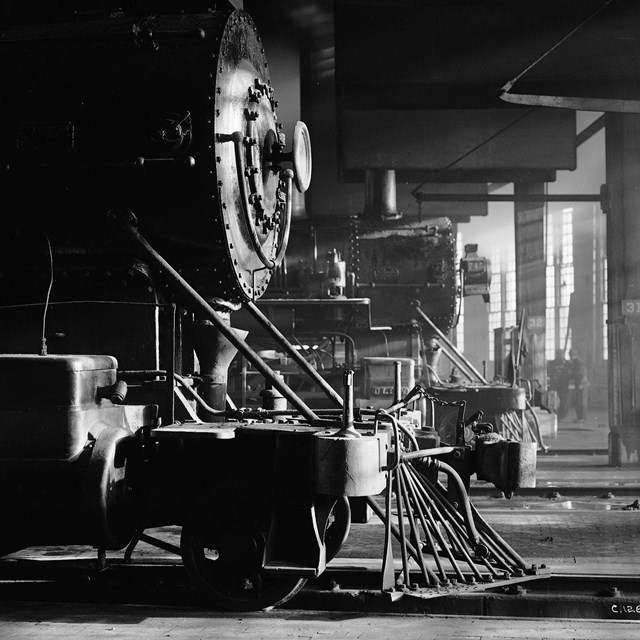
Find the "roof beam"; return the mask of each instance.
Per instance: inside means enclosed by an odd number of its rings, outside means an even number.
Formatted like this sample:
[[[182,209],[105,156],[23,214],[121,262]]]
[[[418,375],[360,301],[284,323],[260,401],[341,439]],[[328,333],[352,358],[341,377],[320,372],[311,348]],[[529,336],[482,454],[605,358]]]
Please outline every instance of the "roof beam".
[[[539,203],[554,202],[601,202],[603,198],[602,194],[517,194],[502,194],[462,193],[458,194],[442,193],[418,193],[414,195],[418,201],[423,202],[535,202]]]
[[[555,182],[557,173],[553,170],[519,169],[502,169],[396,169],[396,182],[415,183],[513,183],[511,182],[538,183]],[[349,169],[343,171],[341,175],[342,181],[348,183],[360,183],[365,181],[365,170]]]

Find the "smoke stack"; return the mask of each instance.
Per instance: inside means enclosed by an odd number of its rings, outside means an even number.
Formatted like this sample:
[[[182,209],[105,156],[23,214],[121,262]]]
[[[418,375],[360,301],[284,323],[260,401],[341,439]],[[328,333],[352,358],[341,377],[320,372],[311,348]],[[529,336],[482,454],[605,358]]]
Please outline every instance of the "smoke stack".
[[[398,213],[397,209],[396,188],[396,179],[395,170],[367,169],[365,175],[365,204],[363,214],[363,218],[380,220],[384,221],[397,219],[402,217],[402,213]]]

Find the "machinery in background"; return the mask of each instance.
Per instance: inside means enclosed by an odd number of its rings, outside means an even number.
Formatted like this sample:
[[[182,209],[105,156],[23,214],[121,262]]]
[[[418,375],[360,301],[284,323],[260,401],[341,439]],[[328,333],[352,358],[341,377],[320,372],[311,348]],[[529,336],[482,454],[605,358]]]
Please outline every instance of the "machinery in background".
[[[354,288],[358,296],[370,298],[372,319],[376,326],[389,326],[396,328],[409,324],[412,299],[419,299],[426,312],[440,329],[446,332],[454,325],[456,320],[459,282],[456,263],[455,240],[450,220],[446,218],[423,220],[400,220],[392,222],[375,221],[365,217],[352,220],[349,257],[349,271],[353,273]]]
[[[512,378],[489,382],[454,345],[446,335],[456,323],[460,296],[481,295],[488,302],[492,268],[488,259],[477,254],[477,245],[465,245],[465,255],[457,262],[451,222],[445,217],[425,220],[382,214],[369,201],[362,216],[345,220],[313,221],[311,232],[294,229],[294,257],[288,257],[289,266],[299,256],[297,267],[288,269],[285,288],[281,279],[258,304],[270,321],[279,327],[324,379],[339,389],[341,368],[355,368],[356,405],[376,408],[388,406],[393,400],[393,362],[402,361],[405,392],[420,380],[430,391],[450,400],[464,399],[471,411],[482,410],[503,436],[519,441],[533,441],[545,448],[540,426],[525,389]],[[325,398],[302,380],[291,360],[247,314],[239,314],[239,324],[250,333],[252,340],[270,353],[273,366],[299,384],[299,393],[321,403]],[[440,436],[452,442],[456,426],[455,410],[436,407]],[[251,371],[245,371],[245,399],[256,398],[258,389],[251,389]],[[326,252],[326,260],[318,259],[318,247],[338,243]],[[424,413],[422,424],[431,418]],[[313,255],[311,262],[303,258]]]
[[[362,399],[364,364],[372,358],[408,358],[414,361],[414,377],[417,381],[423,374],[421,325],[413,319],[412,301],[418,297],[438,326],[447,332],[453,325],[457,314],[458,276],[455,259],[455,246],[450,220],[443,218],[424,220],[389,219],[384,221],[363,216],[359,218],[321,221],[314,219],[310,231],[305,224],[292,227],[291,250],[288,255],[286,273],[281,269],[268,293],[257,304],[267,317],[292,341],[323,377],[338,388],[342,368],[355,368],[358,403]],[[289,354],[278,351],[271,338],[247,313],[238,315],[238,326],[248,331],[253,344],[273,356],[273,366],[286,375],[296,376]],[[391,400],[391,393],[377,391],[381,401]],[[316,394],[314,389],[303,386],[300,392]],[[249,382],[248,398],[256,395]],[[318,256],[320,245],[324,257]]]
[[[431,363],[428,376],[430,381],[429,390],[443,399],[465,401],[471,411],[482,411],[502,436],[517,442],[533,442],[539,449],[546,450],[538,418],[528,397],[524,386],[516,384],[515,376],[506,381],[496,380],[490,383],[456,347],[431,321],[424,313],[416,300],[416,312],[437,337],[431,340]],[[448,383],[440,380],[433,366],[441,355],[445,356],[459,373],[459,378]],[[456,427],[456,418],[454,412],[437,412],[437,421],[440,433],[446,438],[452,438]],[[474,437],[469,431],[466,436],[470,440]]]
[[[477,244],[468,244],[464,246],[465,254],[460,261],[460,266],[462,285],[462,295],[466,297],[470,295],[481,295],[485,303],[489,303],[490,297],[491,273],[491,263],[486,257],[478,256],[477,252],[478,248]]]

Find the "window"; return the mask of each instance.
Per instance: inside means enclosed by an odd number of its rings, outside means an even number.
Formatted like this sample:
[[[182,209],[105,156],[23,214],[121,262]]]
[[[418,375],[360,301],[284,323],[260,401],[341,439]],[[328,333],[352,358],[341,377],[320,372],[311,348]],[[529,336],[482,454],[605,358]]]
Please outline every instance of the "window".
[[[602,262],[602,270],[603,274],[602,279],[602,293],[601,297],[602,313],[602,352],[603,360],[608,360],[608,323],[607,289],[608,265],[606,256],[604,256]]]
[[[545,340],[546,356],[547,361],[555,360],[556,346],[557,342],[556,337],[556,324],[555,303],[551,304],[548,301],[555,301],[556,295],[555,259],[554,244],[554,226],[548,215],[545,220],[546,232],[546,245],[545,249],[546,257],[546,332]]]
[[[547,360],[553,360],[558,350],[566,354],[571,347],[571,337],[569,333],[569,320],[571,297],[574,290],[573,239],[573,208],[566,208],[559,211],[547,213],[546,236],[546,354]]]
[[[516,282],[515,259],[515,249],[512,245],[507,250],[503,247],[496,247],[491,257],[492,271],[492,277],[490,295],[489,322],[489,357],[493,362],[495,355],[495,330],[502,327],[506,328],[516,326],[517,322],[516,315]]]
[[[455,342],[456,346],[460,351],[464,351],[464,296],[459,296],[459,312],[455,329]],[[460,265],[460,258],[465,255],[464,249],[463,236],[461,232],[458,232],[456,239],[456,248],[457,264]],[[456,284],[459,288],[461,285],[461,281],[460,283],[456,277]]]

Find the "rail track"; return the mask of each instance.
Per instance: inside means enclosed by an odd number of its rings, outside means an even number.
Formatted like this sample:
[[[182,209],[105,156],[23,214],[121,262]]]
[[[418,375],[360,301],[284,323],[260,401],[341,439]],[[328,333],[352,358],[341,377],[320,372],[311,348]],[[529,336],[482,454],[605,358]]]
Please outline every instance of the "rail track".
[[[310,583],[284,607],[310,611],[411,614],[563,618],[590,618],[608,620],[640,620],[640,575],[634,576],[555,574],[549,571],[530,576],[474,586],[472,591],[467,585],[453,585],[428,595],[409,590],[391,595],[380,591],[380,572],[373,561],[359,560],[348,566],[344,561],[328,568],[322,577]],[[164,606],[198,610],[211,609],[211,605],[189,588],[186,574],[180,562],[163,559],[130,561],[114,560],[104,566],[97,560],[84,557],[68,557],[49,559],[7,558],[0,562],[0,601],[122,604]]]

